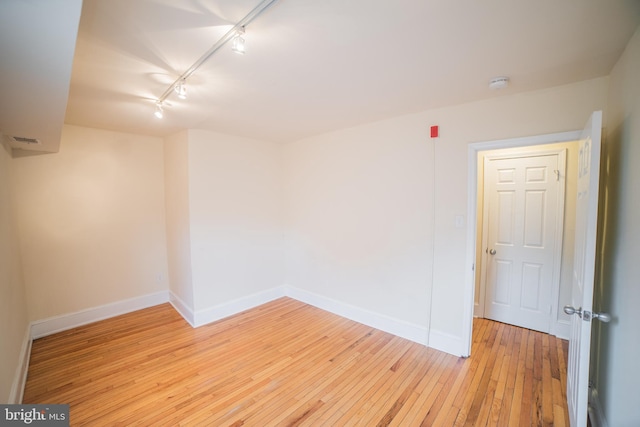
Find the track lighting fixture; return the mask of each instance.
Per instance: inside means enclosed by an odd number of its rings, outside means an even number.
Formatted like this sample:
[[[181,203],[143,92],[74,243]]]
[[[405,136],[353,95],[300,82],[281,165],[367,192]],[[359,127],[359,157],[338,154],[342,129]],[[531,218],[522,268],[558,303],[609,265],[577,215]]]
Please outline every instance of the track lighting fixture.
[[[156,109],[154,113],[155,117],[159,119],[162,119],[163,117],[163,109],[162,102],[158,101],[157,103],[156,101]]]
[[[245,52],[245,40],[243,37],[245,33],[245,30],[244,25],[237,30],[236,35],[233,39],[232,46],[232,50],[237,53],[240,54],[244,54]]]
[[[182,99],[186,99],[187,98],[186,94],[185,79],[182,79],[175,85],[174,89],[177,94],[178,98]]]
[[[245,27],[249,24],[278,0],[262,0],[258,5],[233,27],[221,38],[193,64],[170,85],[161,96],[157,98],[154,115],[159,119],[163,118],[163,106],[166,99],[175,91],[180,99],[186,99],[186,80],[194,73],[223,46],[228,42],[232,40],[232,50],[237,53],[241,54],[245,54],[245,41],[243,37],[245,33]]]

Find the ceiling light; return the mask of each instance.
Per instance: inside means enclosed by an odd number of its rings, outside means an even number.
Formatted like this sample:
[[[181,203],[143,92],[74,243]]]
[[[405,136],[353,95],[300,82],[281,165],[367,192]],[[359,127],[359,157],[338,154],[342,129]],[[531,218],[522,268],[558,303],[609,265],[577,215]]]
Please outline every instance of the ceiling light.
[[[503,76],[499,76],[501,77],[496,77],[490,80],[489,84],[489,88],[493,90],[495,90],[502,89],[507,87],[509,82],[509,77]]]
[[[175,85],[174,89],[177,94],[178,98],[183,99],[187,99],[186,92],[185,80],[183,79],[182,79]]]
[[[233,40],[232,45],[232,50],[237,53],[242,54],[246,53],[245,52],[245,40],[242,36],[245,34],[245,30],[244,26],[238,29],[236,35]]]
[[[162,104],[161,102],[157,102],[156,105],[156,109],[154,113],[155,117],[159,119],[162,119],[163,117],[163,109]]]
[[[245,41],[243,37],[245,33],[245,27],[252,22],[278,0],[263,0],[215,43],[197,60],[169,86],[161,96],[157,98],[155,115],[159,118],[163,117],[162,104],[174,91],[183,100],[186,96],[185,81],[194,73],[207,61],[223,46],[232,40],[232,48],[236,53],[245,54]]]

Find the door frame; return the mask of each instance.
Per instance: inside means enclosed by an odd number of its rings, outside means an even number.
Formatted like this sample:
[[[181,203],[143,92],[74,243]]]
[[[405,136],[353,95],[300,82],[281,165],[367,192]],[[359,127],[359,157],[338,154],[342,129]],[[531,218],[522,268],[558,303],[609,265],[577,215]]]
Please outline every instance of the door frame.
[[[580,140],[581,130],[573,131],[533,136],[472,143],[468,144],[468,153],[467,168],[468,172],[467,187],[467,215],[466,264],[470,268],[466,270],[463,297],[463,329],[462,334],[463,356],[471,355],[472,336],[475,292],[475,269],[477,245],[477,205],[478,201],[477,186],[478,177],[477,158],[478,152],[482,151],[498,149],[545,145]]]
[[[554,262],[552,267],[551,300],[551,310],[549,314],[550,320],[548,334],[557,335],[557,325],[555,320],[558,314],[560,289],[562,258],[564,235],[564,218],[566,206],[566,182],[567,158],[568,154],[566,148],[553,148],[536,150],[527,145],[520,150],[508,153],[503,152],[484,155],[485,162],[493,160],[548,156],[557,156],[559,166],[563,175],[557,178],[561,183],[558,193],[556,212],[557,216],[555,225],[556,229],[555,238],[553,244],[553,252]],[[475,267],[480,269],[480,277],[478,306],[474,308],[474,315],[485,318],[487,253],[481,251],[482,257],[480,265]],[[487,247],[488,231],[488,212],[486,204],[486,171],[484,164],[482,174],[478,173],[478,181],[482,175],[483,195],[482,199],[483,205],[481,216],[482,222],[482,236],[481,247]]]

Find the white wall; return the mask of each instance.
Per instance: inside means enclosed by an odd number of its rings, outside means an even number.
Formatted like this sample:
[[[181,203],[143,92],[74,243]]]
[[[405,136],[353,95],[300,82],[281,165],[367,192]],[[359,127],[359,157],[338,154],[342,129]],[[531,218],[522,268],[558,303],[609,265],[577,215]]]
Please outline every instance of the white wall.
[[[286,213],[287,217],[286,284],[383,315],[428,328],[430,289],[433,253],[433,146],[426,138],[418,116],[408,116],[307,139],[287,146],[285,150]]]
[[[179,298],[177,304],[183,315],[194,311],[194,304],[191,262],[191,244],[189,206],[189,167],[188,132],[184,131],[166,138],[164,144],[164,159],[165,203],[167,227],[167,251],[170,289],[172,293],[172,298]]]
[[[637,362],[640,351],[640,334],[638,330],[638,309],[640,302],[640,226],[638,218],[640,211],[640,125],[640,29],[638,29],[611,74],[606,139],[603,152],[604,162],[600,218],[604,226],[602,234],[600,278],[595,293],[594,310],[608,312],[614,317],[610,324],[594,323],[595,334],[592,368],[592,374],[609,426],[628,427],[640,425],[640,411],[638,387],[640,383],[640,372],[637,368]]]
[[[21,253],[30,319],[38,320],[157,292],[168,288],[164,205],[163,146],[162,139],[72,126],[64,126],[60,153],[13,158],[12,178],[21,242]]]
[[[272,143],[200,130],[188,130],[189,203],[192,275],[195,311],[205,310],[281,286],[283,282],[283,262],[282,165],[281,146]]]
[[[427,328],[431,318],[432,335],[459,346],[463,332],[463,297],[466,271],[466,228],[455,228],[455,216],[467,214],[467,143],[551,133],[581,129],[592,111],[605,108],[608,77],[560,87],[423,112],[302,140],[285,147],[287,236],[286,257],[286,283],[318,294]],[[441,137],[435,141],[428,138],[429,125],[439,125]]]
[[[21,352],[24,341],[28,334],[28,315],[21,266],[21,261],[17,231],[13,208],[10,180],[11,159],[8,149],[4,144],[0,143],[0,362],[0,403],[16,403],[17,391],[12,389],[21,370]]]

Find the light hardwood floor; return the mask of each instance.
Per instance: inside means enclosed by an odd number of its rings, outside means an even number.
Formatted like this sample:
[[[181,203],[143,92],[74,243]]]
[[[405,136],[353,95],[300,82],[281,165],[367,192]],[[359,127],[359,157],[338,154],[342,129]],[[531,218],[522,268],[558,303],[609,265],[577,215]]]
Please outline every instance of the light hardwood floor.
[[[482,319],[474,320],[472,357],[464,359],[442,353],[287,298],[283,298],[198,329],[191,328],[168,303],[42,338],[34,341],[23,403],[70,403],[71,426],[161,426],[474,426],[569,426],[565,394],[567,342],[545,334]]]

